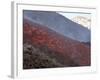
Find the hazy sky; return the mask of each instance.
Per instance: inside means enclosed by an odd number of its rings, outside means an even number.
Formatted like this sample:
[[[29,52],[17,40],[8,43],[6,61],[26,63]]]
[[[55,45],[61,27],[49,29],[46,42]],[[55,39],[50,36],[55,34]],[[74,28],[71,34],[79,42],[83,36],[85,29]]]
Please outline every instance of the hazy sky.
[[[73,17],[80,16],[85,17],[89,19],[91,19],[91,14],[85,13],[70,13],[72,12],[68,13],[67,12],[65,13],[58,13],[61,14],[66,17],[70,19],[75,18]]]
[[[72,12],[74,13],[71,12],[61,13],[62,12],[58,13],[66,17],[67,18],[68,18],[73,21],[77,23],[82,25],[90,30],[91,28],[91,14],[87,13],[76,13]],[[82,20],[78,19],[80,15],[80,18],[84,17],[83,18]],[[85,21],[85,19],[86,19],[86,20]],[[88,20],[89,20],[89,21],[88,22]]]

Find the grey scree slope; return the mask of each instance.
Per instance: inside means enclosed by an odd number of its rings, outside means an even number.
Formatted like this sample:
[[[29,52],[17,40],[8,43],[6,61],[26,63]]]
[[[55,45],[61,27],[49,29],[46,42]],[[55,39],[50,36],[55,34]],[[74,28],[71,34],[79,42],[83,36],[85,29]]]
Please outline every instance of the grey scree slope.
[[[33,22],[43,25],[44,25],[53,30],[63,35],[78,41],[83,42],[90,42],[90,30],[89,30],[81,25],[78,24],[72,21],[56,12],[46,11],[38,11],[24,10],[23,13],[23,18],[25,18],[32,21]]]

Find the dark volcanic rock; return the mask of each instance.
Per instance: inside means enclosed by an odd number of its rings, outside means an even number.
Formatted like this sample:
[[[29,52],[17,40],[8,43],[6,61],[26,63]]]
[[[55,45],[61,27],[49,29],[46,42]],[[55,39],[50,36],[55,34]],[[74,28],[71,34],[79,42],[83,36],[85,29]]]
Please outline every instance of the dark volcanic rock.
[[[64,65],[59,62],[58,62],[56,58],[53,58],[48,55],[49,54],[52,54],[48,51],[47,53],[49,53],[47,54],[39,48],[38,47],[34,47],[33,45],[26,43],[24,45],[24,52],[23,56],[24,54],[23,61],[24,61],[23,66],[24,69],[38,68],[50,68],[54,67],[52,68],[60,66],[58,67],[64,67]]]
[[[24,69],[37,68],[48,68],[59,67],[63,67],[80,66],[89,66],[91,64],[90,59],[90,46],[88,46],[85,44],[75,40],[72,40],[72,39],[62,35],[52,30],[45,26],[35,23],[32,22],[28,20],[24,19],[23,28],[23,39],[24,43],[23,41],[24,46],[23,57],[23,67]],[[31,48],[29,47],[27,46],[31,46]]]

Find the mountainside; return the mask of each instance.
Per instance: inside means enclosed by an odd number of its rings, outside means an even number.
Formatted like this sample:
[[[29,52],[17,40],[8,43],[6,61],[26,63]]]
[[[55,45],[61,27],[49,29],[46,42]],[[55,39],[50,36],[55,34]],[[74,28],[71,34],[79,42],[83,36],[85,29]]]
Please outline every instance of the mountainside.
[[[38,24],[44,25],[49,28],[67,37],[69,37],[73,39],[74,40],[76,40],[82,42],[90,42],[90,30],[89,30],[81,25],[78,24],[65,17],[60,14],[56,12],[44,11],[38,11],[24,10],[23,12],[24,16],[23,14],[24,18],[25,18],[33,22],[34,24],[34,22]]]
[[[74,40],[57,32],[54,30],[53,30],[46,26],[39,24],[36,23],[30,20],[26,19],[24,19],[23,28],[23,43],[24,47],[23,49],[24,51],[23,56],[24,54],[23,59],[23,67],[24,69],[37,68],[47,68],[60,67],[83,66],[89,66],[91,64],[90,59],[90,46],[87,46],[87,45],[76,40]]]

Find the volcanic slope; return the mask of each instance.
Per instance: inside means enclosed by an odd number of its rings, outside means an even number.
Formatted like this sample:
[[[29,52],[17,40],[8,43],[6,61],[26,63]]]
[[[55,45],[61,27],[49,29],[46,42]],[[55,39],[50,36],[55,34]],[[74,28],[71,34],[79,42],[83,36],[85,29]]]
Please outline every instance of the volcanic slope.
[[[45,11],[36,11],[28,10],[24,10],[23,13],[23,17],[33,22],[34,24],[34,22],[39,24],[44,25],[49,28],[67,37],[69,37],[73,39],[73,40],[77,40],[78,41],[88,43],[86,42],[90,43],[90,39],[91,41],[90,36],[91,36],[90,31],[89,29],[77,23],[75,23],[75,22],[60,14],[58,13],[60,12]],[[73,14],[74,16],[74,13]]]
[[[23,46],[24,44],[23,49],[23,67],[24,69],[37,68],[45,68],[62,67],[67,67],[84,66],[90,66],[91,62],[90,61],[90,46],[88,46],[78,41],[72,39],[68,37],[62,35],[57,32],[56,32],[45,26],[35,23],[32,22],[26,19],[24,19],[23,28]]]

